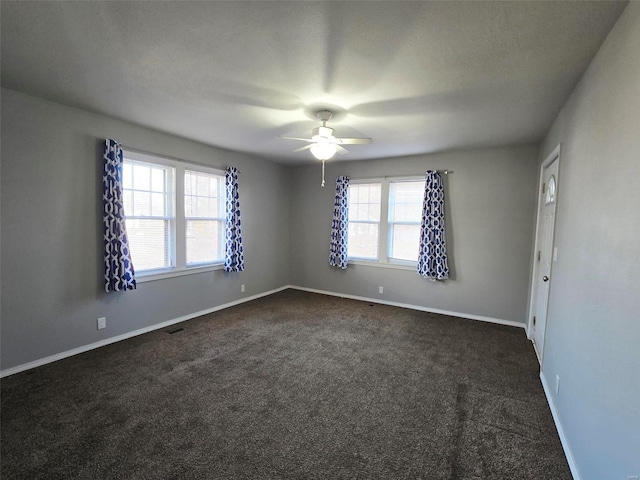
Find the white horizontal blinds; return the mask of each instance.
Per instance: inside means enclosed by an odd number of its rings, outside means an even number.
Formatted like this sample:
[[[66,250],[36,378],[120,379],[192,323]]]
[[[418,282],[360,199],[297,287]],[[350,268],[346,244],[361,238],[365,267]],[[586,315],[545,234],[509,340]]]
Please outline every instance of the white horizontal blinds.
[[[381,183],[363,183],[349,185],[348,210],[348,257],[358,259],[377,259],[378,255],[381,194]]]
[[[173,189],[175,173],[174,168],[164,165],[133,161],[125,158],[123,168],[123,200],[132,261],[137,272],[169,268],[175,265],[172,253],[173,235],[175,219],[173,196]]]
[[[389,190],[389,236],[388,255],[389,259],[412,261],[418,261],[418,249],[424,191],[424,181],[403,181],[401,182],[391,182]]]
[[[224,229],[225,225],[224,196],[224,178],[218,175],[186,169],[184,176],[185,191],[184,198],[186,229],[186,259],[187,265],[191,265],[216,262],[224,260]]]

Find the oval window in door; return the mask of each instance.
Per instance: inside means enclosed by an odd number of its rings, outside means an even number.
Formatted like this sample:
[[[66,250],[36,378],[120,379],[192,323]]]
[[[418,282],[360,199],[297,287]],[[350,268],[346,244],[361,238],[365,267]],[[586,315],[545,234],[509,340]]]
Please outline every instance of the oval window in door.
[[[546,192],[545,204],[547,205],[555,202],[556,182],[555,177],[553,174],[549,179]]]

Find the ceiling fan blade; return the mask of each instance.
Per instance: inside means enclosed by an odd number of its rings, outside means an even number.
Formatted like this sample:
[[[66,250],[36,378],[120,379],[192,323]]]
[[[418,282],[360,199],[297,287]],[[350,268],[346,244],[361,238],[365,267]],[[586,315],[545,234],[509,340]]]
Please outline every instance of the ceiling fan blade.
[[[278,138],[286,139],[290,140],[294,140],[310,142],[314,142],[314,140],[309,138],[292,137],[284,136],[279,136]]]
[[[336,138],[337,142],[341,144],[369,144],[373,142],[374,141],[370,138]]]
[[[345,148],[337,144],[336,145],[336,153],[340,154],[338,155],[343,155],[349,153],[349,151]]]
[[[297,149],[293,150],[293,152],[300,152],[305,150],[310,149],[313,144],[308,144],[310,145],[306,145]]]

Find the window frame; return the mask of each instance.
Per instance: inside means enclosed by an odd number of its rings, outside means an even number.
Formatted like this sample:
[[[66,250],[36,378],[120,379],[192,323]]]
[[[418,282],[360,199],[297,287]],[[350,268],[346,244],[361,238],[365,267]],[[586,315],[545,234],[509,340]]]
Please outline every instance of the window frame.
[[[396,177],[392,178],[388,178],[388,196],[387,203],[389,207],[387,221],[387,259],[388,263],[400,265],[404,265],[413,267],[417,267],[417,261],[396,258],[392,257],[393,241],[393,228],[397,225],[416,225],[420,228],[422,221],[422,204],[424,200],[424,195],[425,181],[423,177]],[[420,215],[417,221],[412,222],[408,221],[396,221],[391,219],[392,215],[391,202],[392,202],[391,191],[391,184],[400,184],[401,183],[417,183],[421,184],[422,188]],[[416,246],[416,256],[418,255],[419,247],[419,238]]]
[[[364,220],[348,220],[347,225],[347,230],[352,223],[354,224],[377,225],[378,227],[378,250],[376,253],[376,258],[362,257],[348,256],[348,260],[367,262],[377,262],[380,257],[380,235],[383,216],[382,205],[383,193],[381,185],[380,202],[380,212],[378,221]],[[366,179],[362,180],[350,180],[347,194],[349,200],[351,193],[351,186],[358,185],[381,184],[381,181],[377,179]],[[351,206],[349,202],[349,207]]]
[[[166,163],[145,161],[131,158],[125,158],[124,165],[131,165],[133,170],[137,164],[147,168],[152,167],[162,167],[166,169],[168,173],[165,195],[166,195],[165,203],[165,208],[168,214],[163,216],[145,215],[127,215],[125,206],[125,214],[126,222],[138,220],[160,220],[168,222],[168,229],[166,253],[169,266],[151,269],[141,270],[141,276],[165,271],[175,266],[176,262],[175,254],[176,222],[176,204],[175,200],[176,176],[175,167]],[[135,192],[145,192],[152,193],[154,188],[150,185],[148,190],[135,189],[133,183],[129,189],[125,187],[123,181],[123,204],[126,197],[125,192],[130,190],[135,198]],[[128,231],[129,236],[131,245],[131,235]],[[133,209],[133,205],[129,208]]]
[[[222,174],[212,172],[211,169],[195,168],[190,165],[184,167],[183,178],[183,188],[187,170],[194,173],[202,173],[214,176],[219,177],[218,202],[218,207],[219,217],[187,216],[185,207],[186,201],[186,192],[182,196],[183,201],[185,244],[185,266],[190,269],[209,266],[213,265],[224,264],[224,258],[225,254],[224,247],[226,224],[226,209],[225,180],[224,171]],[[219,223],[220,227],[218,238],[220,249],[220,259],[212,262],[211,261],[189,262],[187,257],[188,237],[188,221],[214,221]],[[195,198],[202,197],[199,195],[190,195]],[[208,196],[207,198],[216,198]]]
[[[170,233],[169,244],[169,256],[173,261],[170,267],[140,271],[136,270],[136,282],[141,283],[179,276],[200,273],[217,270],[221,270],[224,266],[224,241],[221,245],[222,253],[220,261],[187,264],[186,257],[187,227],[187,219],[185,209],[185,170],[201,172],[221,177],[222,197],[222,222],[223,232],[226,227],[226,204],[224,200],[225,178],[225,172],[218,168],[139,151],[123,148],[124,162],[131,161],[136,163],[161,165],[173,168],[173,200],[173,209],[174,219]],[[131,258],[135,269],[135,259]]]
[[[350,264],[368,266],[406,270],[414,270],[417,266],[417,261],[413,261],[397,259],[392,258],[390,249],[392,245],[391,233],[391,224],[409,224],[409,222],[390,222],[390,192],[392,183],[413,182],[420,182],[424,185],[424,176],[398,176],[396,177],[356,178],[350,180],[349,187],[352,185],[378,183],[381,185],[381,195],[378,247],[378,254],[377,259],[368,259],[348,256],[348,261]],[[417,252],[420,245],[416,245]]]

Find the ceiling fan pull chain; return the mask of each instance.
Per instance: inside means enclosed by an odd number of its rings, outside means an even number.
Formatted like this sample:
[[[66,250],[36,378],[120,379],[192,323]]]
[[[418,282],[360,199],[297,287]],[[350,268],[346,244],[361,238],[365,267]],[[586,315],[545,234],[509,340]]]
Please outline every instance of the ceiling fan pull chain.
[[[325,185],[325,162],[323,159],[322,164],[322,178],[321,187],[324,187]]]

